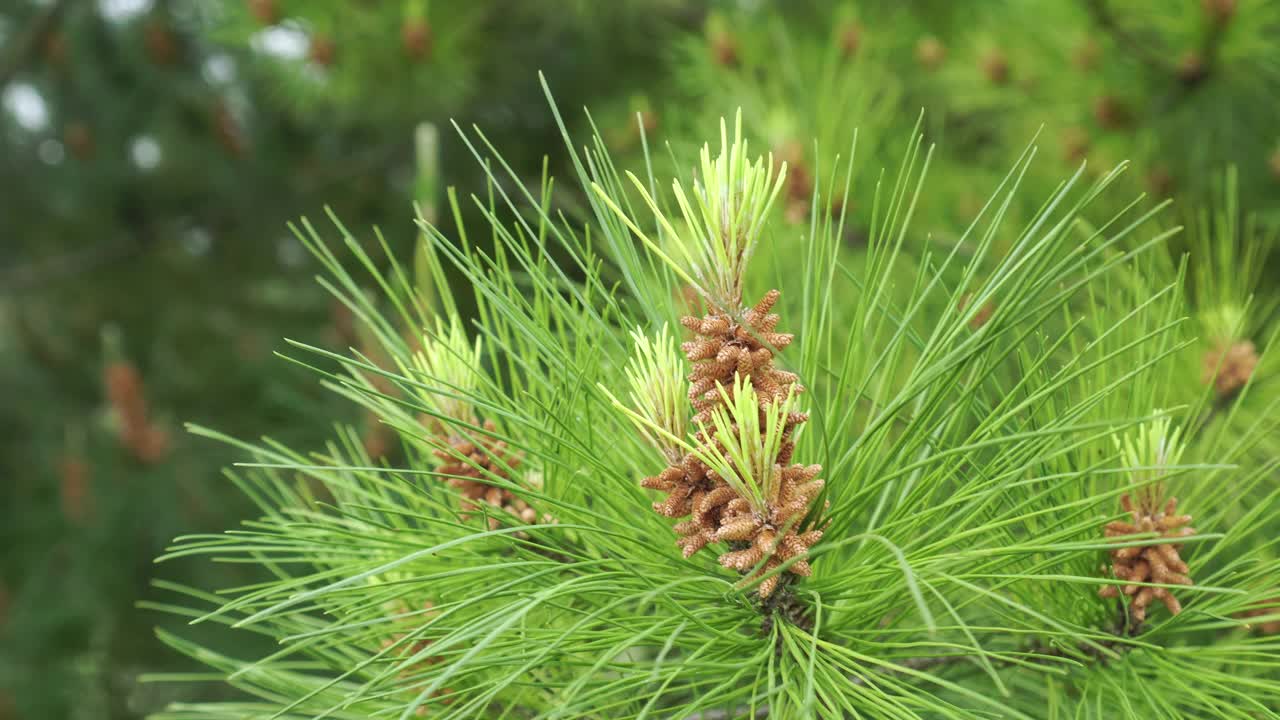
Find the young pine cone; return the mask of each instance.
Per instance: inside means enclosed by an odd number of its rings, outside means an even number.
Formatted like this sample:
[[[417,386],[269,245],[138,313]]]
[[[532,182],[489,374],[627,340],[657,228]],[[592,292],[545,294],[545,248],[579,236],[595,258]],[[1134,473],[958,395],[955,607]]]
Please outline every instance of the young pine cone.
[[[1212,382],[1218,395],[1224,398],[1230,397],[1247,383],[1255,370],[1259,360],[1255,346],[1251,341],[1245,340],[1228,345],[1222,344],[1207,352],[1202,360],[1202,382],[1206,384]]]
[[[1133,583],[1148,583],[1192,585],[1187,566],[1178,555],[1182,544],[1171,542],[1156,545],[1120,547],[1110,551],[1113,575],[1118,579]],[[1135,508],[1129,495],[1121,497],[1121,505],[1131,516],[1133,522],[1114,521],[1105,525],[1105,536],[1109,538],[1121,538],[1143,533],[1158,533],[1166,539],[1174,540],[1196,533],[1195,529],[1190,527],[1191,515],[1176,515],[1177,498],[1170,498],[1161,513],[1143,505]],[[1127,584],[1122,586],[1108,585],[1100,589],[1099,596],[1106,598],[1118,597],[1122,593],[1130,597],[1130,613],[1134,622],[1140,624],[1145,620],[1148,606],[1157,598],[1162,601],[1171,614],[1176,615],[1181,611],[1181,605],[1168,588],[1162,588]]]
[[[536,512],[526,503],[508,490],[488,484],[483,479],[494,477],[508,479],[508,470],[520,466],[519,456],[508,454],[506,442],[487,437],[470,440],[456,437],[448,442],[448,447],[434,450],[435,456],[443,462],[436,470],[447,478],[448,483],[459,490],[463,498],[462,510],[475,510],[480,502],[506,510],[528,524],[537,519]],[[492,432],[497,428],[492,421],[485,421],[484,425],[485,431]],[[490,518],[491,529],[499,525],[497,518]]]
[[[701,318],[689,316],[681,318],[682,325],[697,334],[699,338],[682,344],[681,348],[694,367],[689,376],[690,384],[689,396],[696,412],[695,421],[708,424],[714,409],[723,403],[719,387],[732,388],[735,373],[749,379],[763,407],[773,401],[785,398],[797,379],[795,374],[777,369],[773,366],[774,351],[784,349],[792,340],[794,335],[774,332],[779,317],[770,311],[780,296],[776,289],[770,291],[752,308],[743,311],[740,320],[715,308]],[[804,389],[797,385],[796,391]]]

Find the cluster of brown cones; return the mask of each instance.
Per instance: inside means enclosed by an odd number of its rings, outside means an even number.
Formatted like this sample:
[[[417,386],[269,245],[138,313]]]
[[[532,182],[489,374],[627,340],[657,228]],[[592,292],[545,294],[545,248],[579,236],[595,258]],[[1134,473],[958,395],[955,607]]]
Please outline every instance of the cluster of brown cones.
[[[776,289],[770,291],[753,307],[742,311],[740,319],[715,308],[701,318],[689,316],[681,317],[681,324],[697,335],[696,339],[683,343],[681,349],[694,367],[689,376],[690,385],[689,396],[695,412],[695,421],[705,424],[710,422],[712,412],[724,402],[719,388],[732,388],[735,374],[751,382],[763,407],[776,400],[780,401],[786,397],[797,379],[794,374],[774,368],[774,352],[784,349],[793,339],[793,335],[775,332],[779,317],[770,311],[781,295]]]
[[[654,511],[671,518],[689,518],[674,526],[685,558],[711,543],[726,542],[732,548],[718,557],[722,566],[746,573],[749,582],[794,559],[786,571],[798,576],[808,576],[812,570],[805,556],[823,534],[818,528],[801,531],[801,525],[823,485],[819,465],[790,464],[794,446],[790,439],[796,427],[808,419],[804,413],[791,413],[785,420],[781,444],[773,465],[778,487],[765,508],[756,507],[693,453],[687,454],[657,475],[643,479],[643,486],[666,493],[665,500],[653,504]],[[792,335],[775,332],[778,316],[771,311],[780,294],[773,289],[759,303],[736,314],[713,308],[702,317],[683,317],[680,322],[696,336],[681,347],[691,364],[689,397],[698,422],[705,428],[695,438],[701,445],[720,444],[710,429],[712,415],[735,385],[735,376],[754,387],[762,412],[801,389],[794,374],[774,367],[774,353],[790,344]],[[762,580],[757,590],[761,598],[768,598],[778,587],[783,575],[775,574]]]
[[[510,452],[506,442],[475,432],[470,439],[452,435],[434,454],[440,461],[437,471],[446,478],[448,483],[461,492],[463,511],[475,511],[482,503],[509,513],[526,523],[533,523],[537,518],[537,512],[509,490],[488,483],[494,478],[508,479],[510,471],[518,467],[521,461],[518,455]],[[488,434],[494,432],[497,426],[491,421],[486,421],[483,427]],[[498,517],[489,517],[490,529],[497,528],[500,524]]]
[[[104,381],[108,400],[119,421],[119,437],[122,445],[140,461],[146,463],[153,463],[163,459],[169,447],[169,436],[163,429],[156,426],[150,419],[142,378],[135,366],[126,362],[116,362],[107,366],[104,373]]]
[[[1205,353],[1202,362],[1202,382],[1206,384],[1212,383],[1219,397],[1228,398],[1241,389],[1249,381],[1257,366],[1259,359],[1254,343],[1247,339],[1229,344],[1222,343]]]
[[[396,633],[381,642],[384,650],[393,648],[398,661],[423,655],[432,644],[432,640],[424,638],[406,642],[407,633]],[[398,673],[401,679],[410,680],[419,673],[444,661],[443,656],[424,656]],[[425,705],[420,705],[415,712],[415,716],[424,717],[429,713]],[[453,694],[449,688],[443,688],[433,693],[433,697]],[[423,604],[423,609],[430,614],[434,604],[428,601]],[[407,613],[408,606],[401,603],[397,609],[401,615]],[[448,704],[450,700],[444,699],[442,704]]]
[[[1177,514],[1177,499],[1171,497],[1160,511],[1156,502],[1142,502],[1136,507],[1128,494],[1121,497],[1122,508],[1131,515],[1132,522],[1114,521],[1105,526],[1105,537],[1119,539],[1147,533],[1157,533],[1168,542],[1153,545],[1120,547],[1110,551],[1111,571],[1115,578],[1131,583],[1121,586],[1108,584],[1098,592],[1103,598],[1115,598],[1123,594],[1129,597],[1130,616],[1135,623],[1141,624],[1146,618],[1148,607],[1156,600],[1160,600],[1173,616],[1181,612],[1181,605],[1168,588],[1137,585],[1133,583],[1152,583],[1170,585],[1192,585],[1188,567],[1178,554],[1182,545],[1175,541],[1196,533],[1195,529],[1189,526],[1191,516]]]

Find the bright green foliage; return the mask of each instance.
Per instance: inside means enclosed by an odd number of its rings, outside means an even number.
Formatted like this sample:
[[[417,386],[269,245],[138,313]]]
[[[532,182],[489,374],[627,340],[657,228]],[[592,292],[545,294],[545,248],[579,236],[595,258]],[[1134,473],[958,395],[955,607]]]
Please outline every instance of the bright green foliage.
[[[638,329],[631,333],[636,348],[625,370],[630,388],[628,396],[632,405],[631,412],[636,428],[664,458],[675,461],[682,455],[682,443],[688,423],[685,374],[680,356],[668,326],[664,324],[653,339]],[[608,394],[609,388],[602,385],[600,389]],[[620,401],[613,397],[614,405],[621,405]]]
[[[1114,197],[1123,166],[1089,177],[1081,170],[1040,198],[1026,223],[1008,217],[1037,158],[1029,148],[955,240],[941,245],[913,230],[914,214],[929,211],[932,150],[914,133],[894,175],[861,173],[853,156],[836,163],[841,212],[816,212],[799,228],[762,199],[727,227],[751,229],[755,251],[742,267],[690,268],[737,255],[663,253],[654,236],[705,247],[718,236],[703,205],[682,229],[664,219],[671,201],[652,172],[625,184],[599,137],[572,158],[590,215],[579,222],[558,214],[548,178],[533,193],[478,130],[464,137],[492,180],[487,199],[473,198],[494,244],[426,222],[416,274],[388,254],[376,262],[341,224],[342,243],[369,274],[352,276],[309,222],[299,235],[330,273],[325,282],[371,331],[396,367],[295,342],[291,357],[396,430],[404,453],[398,462],[375,462],[345,428],[319,453],[297,452],[274,442],[233,442],[250,457],[230,475],[257,504],[261,517],[232,533],[181,538],[166,558],[200,555],[262,568],[262,581],[216,594],[180,587],[172,612],[278,641],[278,652],[260,657],[222,655],[168,632],[164,639],[255,698],[241,703],[178,705],[159,718],[313,717],[666,718],[1275,717],[1280,703],[1280,639],[1255,634],[1244,614],[1277,598],[1277,406],[1266,342],[1258,369],[1234,395],[1219,397],[1203,382],[1182,264],[1172,261],[1158,208]],[[638,479],[660,472],[689,424],[675,406],[679,370],[667,327],[683,313],[680,285],[728,270],[746,298],[780,288],[779,329],[797,337],[779,360],[800,375],[809,416],[794,455],[824,467],[823,538],[811,551],[812,577],[794,579],[766,603],[709,552],[682,559],[669,521],[653,512]],[[1181,540],[1194,586],[1179,587],[1180,615],[1155,608],[1142,626],[1129,621],[1124,603],[1101,598],[1108,550],[1159,538],[1103,538],[1103,525],[1120,517],[1120,496],[1157,478],[1195,519],[1196,533]],[[744,444],[707,452],[705,461],[756,501],[768,493],[773,468],[760,467],[794,399],[762,409],[741,385],[711,422]],[[438,468],[440,436],[507,448],[479,477],[537,509],[536,522],[463,501]],[[769,188],[767,165],[703,160],[700,187]],[[474,298],[476,321],[462,326],[446,284],[437,307],[427,307],[414,283],[444,274],[455,271]],[[865,248],[843,243],[850,206],[867,229]],[[435,328],[420,346],[406,341]]]

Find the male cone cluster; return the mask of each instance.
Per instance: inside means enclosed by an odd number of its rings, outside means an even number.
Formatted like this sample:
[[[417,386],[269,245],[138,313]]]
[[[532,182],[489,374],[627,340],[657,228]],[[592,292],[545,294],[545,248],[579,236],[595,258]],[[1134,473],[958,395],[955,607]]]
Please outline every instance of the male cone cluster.
[[[461,493],[463,511],[474,511],[483,503],[506,511],[527,523],[535,522],[537,512],[509,490],[489,484],[486,480],[494,477],[507,479],[510,472],[520,465],[520,457],[508,452],[507,442],[487,436],[466,438],[454,435],[447,440],[446,446],[432,451],[441,463],[436,470],[447,478],[447,482]],[[484,426],[486,433],[493,433],[497,426],[491,421],[485,421]],[[498,518],[490,517],[489,523],[492,530],[500,524]]]
[[[726,312],[715,310],[700,318],[689,316],[681,317],[681,324],[698,337],[682,344],[681,349],[693,366],[690,379],[689,397],[696,414],[695,421],[704,424],[710,422],[712,412],[724,402],[718,387],[732,388],[735,374],[750,381],[760,400],[762,409],[775,400],[783,400],[797,379],[795,374],[777,369],[773,364],[774,351],[784,349],[793,339],[793,335],[774,332],[779,316],[770,312],[780,296],[779,290],[769,291],[754,307],[744,310],[738,320]]]
[[[786,561],[801,557],[786,569],[796,576],[808,576],[812,569],[804,557],[822,535],[821,529],[801,530],[800,525],[823,486],[818,465],[790,464],[793,447],[791,437],[796,427],[807,420],[807,414],[795,412],[786,417],[780,449],[773,461],[773,471],[779,474],[776,493],[768,499],[762,512],[691,452],[657,475],[643,479],[642,486],[667,493],[666,499],[653,505],[655,511],[670,518],[689,518],[675,526],[685,558],[711,543],[726,542],[733,548],[718,557],[722,565],[748,574],[748,581],[768,573]],[[703,428],[694,438],[701,446],[720,443],[711,428],[711,418],[735,386],[735,375],[755,390],[762,412],[801,389],[794,374],[774,367],[774,353],[791,343],[793,335],[775,332],[779,317],[770,311],[781,294],[772,289],[753,307],[734,313],[715,308],[702,317],[683,317],[680,322],[696,336],[680,347],[694,367],[689,375],[689,396],[697,421]],[[759,597],[767,598],[779,587],[781,575],[772,575],[759,584]]]
[[[1151,583],[1173,585],[1192,585],[1188,567],[1178,555],[1182,545],[1176,542],[1165,542],[1156,545],[1122,547],[1111,550],[1112,572],[1116,578],[1131,583],[1122,586],[1110,585],[1103,587],[1099,594],[1105,598],[1119,597],[1122,593],[1129,597],[1130,617],[1139,624],[1145,620],[1148,607],[1156,600],[1161,600],[1171,614],[1176,615],[1181,611],[1181,605],[1168,588],[1136,585],[1132,583]],[[1195,529],[1189,526],[1191,516],[1177,514],[1177,499],[1169,498],[1162,511],[1157,511],[1158,503],[1141,502],[1136,508],[1128,494],[1121,497],[1122,507],[1131,515],[1132,522],[1114,521],[1105,526],[1105,535],[1109,538],[1124,538],[1140,534],[1158,533],[1162,538],[1173,541],[1196,533]]]
[[[1220,344],[1205,354],[1202,361],[1202,381],[1206,384],[1212,383],[1218,395],[1224,399],[1232,396],[1247,384],[1257,366],[1259,359],[1254,343],[1247,339],[1229,344]]]
[[[108,400],[119,422],[119,438],[122,446],[129,450],[139,461],[148,464],[157,462],[165,456],[169,448],[169,435],[154,423],[150,416],[142,378],[136,367],[126,362],[116,362],[108,365],[104,372],[104,382]]]

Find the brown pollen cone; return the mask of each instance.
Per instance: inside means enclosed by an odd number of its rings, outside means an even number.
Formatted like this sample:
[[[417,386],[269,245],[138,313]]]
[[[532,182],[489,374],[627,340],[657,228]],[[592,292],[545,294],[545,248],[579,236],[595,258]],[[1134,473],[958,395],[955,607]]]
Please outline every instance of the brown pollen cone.
[[[1208,69],[1200,53],[1193,51],[1188,51],[1179,59],[1177,73],[1180,80],[1185,84],[1191,86],[1196,84],[1205,79]]]
[[[1141,586],[1132,583],[1153,583],[1177,585],[1193,585],[1188,567],[1178,555],[1182,545],[1176,541],[1153,545],[1120,547],[1110,551],[1112,575],[1131,584],[1121,585],[1107,585],[1098,592],[1102,598],[1115,598],[1123,594],[1129,597],[1130,615],[1134,622],[1140,624],[1145,620],[1148,608],[1156,599],[1161,600],[1172,615],[1177,615],[1181,610],[1181,605],[1168,588]],[[1196,533],[1195,529],[1189,526],[1192,519],[1190,515],[1177,515],[1177,498],[1169,498],[1161,513],[1144,502],[1135,507],[1129,494],[1121,497],[1122,507],[1130,514],[1132,522],[1114,521],[1106,524],[1104,533],[1107,538],[1121,538],[1146,533],[1158,533],[1162,538],[1173,541]]]
[[[929,70],[937,70],[945,60],[947,51],[945,45],[935,37],[928,36],[919,40],[916,47],[916,58],[920,65]]]
[[[984,74],[991,83],[998,85],[1003,85],[1007,83],[1010,76],[1010,65],[1006,56],[1001,51],[993,51],[983,58],[981,64],[981,68]]]
[[[1062,132],[1062,148],[1064,162],[1074,165],[1084,160],[1089,150],[1090,140],[1088,133],[1081,127],[1070,127]]]
[[[969,321],[968,326],[973,330],[977,330],[984,326],[989,321],[995,310],[995,306],[994,301],[987,301],[983,306],[978,309],[974,315]],[[965,311],[972,299],[972,294],[970,293],[961,298],[956,308],[961,312]]]
[[[153,19],[147,23],[144,29],[144,45],[148,55],[152,62],[158,65],[172,65],[176,60],[179,53],[178,44],[173,31],[163,20]]]
[[[689,376],[690,385],[689,396],[696,414],[695,421],[704,424],[710,423],[712,412],[723,403],[719,387],[732,388],[735,373],[750,381],[763,407],[775,400],[782,401],[794,384],[796,391],[802,391],[795,374],[776,369],[773,364],[774,351],[783,349],[793,341],[793,335],[774,332],[779,316],[770,312],[781,294],[775,289],[768,292],[754,307],[744,310],[739,319],[715,308],[701,318],[691,316],[681,317],[681,324],[696,334],[697,338],[682,344],[681,349],[694,367]]]
[[[1234,17],[1237,7],[1238,0],[1202,0],[1202,6],[1205,13],[1214,22],[1221,25],[1225,25]]]
[[[416,60],[430,59],[434,48],[434,36],[430,26],[424,19],[407,20],[401,30],[402,45],[407,56]]]
[[[683,555],[687,558],[711,543],[728,542],[733,549],[720,555],[720,565],[746,573],[764,560],[760,568],[746,577],[748,581],[767,573],[793,558],[803,558],[823,534],[819,529],[799,533],[797,529],[823,485],[823,480],[815,478],[821,466],[787,465],[795,448],[789,437],[797,424],[807,421],[807,414],[796,413],[790,417],[778,455],[775,471],[780,473],[778,496],[770,501],[767,512],[759,513],[720,477],[691,454],[654,477],[645,478],[642,486],[667,492],[667,500],[653,504],[654,511],[668,517],[690,517],[674,527]],[[757,589],[761,598],[767,598],[778,587],[781,576],[776,575],[763,581]],[[807,561],[799,559],[786,570],[798,576],[809,576],[812,570]],[[700,443],[716,443],[715,439],[699,433]]]
[[[509,452],[506,442],[489,437],[476,435],[471,440],[454,436],[447,441],[447,446],[432,451],[441,462],[436,471],[446,477],[449,484],[461,492],[463,510],[474,510],[482,503],[505,510],[526,523],[535,522],[537,514],[530,506],[507,489],[488,484],[484,479],[495,477],[505,479],[509,477],[508,471],[519,467],[521,461],[517,455]],[[483,428],[491,434],[497,426],[491,421],[485,421]],[[498,518],[489,518],[491,530],[499,525]]]
[[[1274,616],[1280,613],[1280,597],[1275,597],[1258,604],[1248,610],[1237,614],[1236,618],[1245,619],[1263,616]],[[1266,635],[1280,634],[1280,619],[1272,619],[1257,623],[1250,623],[1250,627]]]
[[[1132,121],[1132,115],[1127,105],[1120,99],[1112,95],[1103,95],[1095,100],[1093,107],[1093,112],[1096,122],[1105,129],[1112,130],[1118,130],[1128,127]]]
[[[167,433],[150,422],[148,415],[148,407],[142,379],[136,368],[129,363],[119,362],[107,366],[104,377],[108,400],[120,421],[120,443],[132,452],[137,459],[145,463],[151,463],[160,460],[168,451],[169,439]]]
[[[736,68],[740,63],[738,43],[734,35],[727,31],[722,31],[714,34],[710,39],[710,48],[713,59],[718,65],[729,68]]]
[[[60,499],[63,515],[72,525],[82,525],[92,513],[93,505],[88,465],[81,458],[69,457],[62,460],[59,467],[60,475]]]
[[[1223,343],[1205,353],[1202,362],[1202,383],[1207,384],[1212,383],[1219,397],[1229,397],[1242,388],[1253,375],[1259,360],[1255,346],[1252,341],[1244,340],[1227,345]]]
[[[392,650],[400,661],[423,655],[433,643],[432,639],[422,638],[406,642],[407,633],[397,633],[382,641],[382,650]],[[424,657],[410,664],[398,673],[401,679],[410,680],[419,674],[444,661],[444,656],[435,655]],[[452,690],[448,688],[441,688],[432,694],[432,698],[451,694]],[[418,716],[427,716],[427,708],[421,705],[414,713]],[[428,601],[423,604],[423,609],[430,614],[434,604]],[[401,604],[399,614],[406,614],[409,606]],[[450,700],[444,700],[442,704],[448,704]],[[411,619],[405,618],[406,623]]]
[[[1095,39],[1091,38],[1087,38],[1079,45],[1075,49],[1072,54],[1072,63],[1079,69],[1085,71],[1093,70],[1097,65],[1102,53],[1102,49]]]
[[[328,67],[333,64],[336,56],[336,44],[328,35],[318,34],[311,39],[308,55],[309,59],[314,63],[323,67]]]
[[[850,22],[843,27],[840,33],[840,44],[841,54],[844,59],[849,59],[856,55],[861,45],[863,27],[859,22]]]
[[[813,571],[805,557],[810,549],[822,536],[822,530],[797,531],[801,522],[824,485],[824,481],[816,477],[822,468],[818,465],[805,466],[797,464],[777,469],[781,474],[779,496],[770,505],[767,517],[755,513],[746,501],[739,498],[727,503],[721,514],[721,523],[715,534],[715,540],[746,544],[742,547],[719,555],[719,562],[724,567],[747,572],[760,565],[759,569],[747,576],[748,581],[768,573],[787,561],[798,558],[787,570],[797,576],[808,577]],[[758,592],[761,598],[768,598],[778,586],[781,575],[774,575],[761,582]]]
[[[258,22],[264,25],[271,25],[275,23],[279,20],[278,10],[275,0],[248,0],[247,4],[250,12]]]
[[[225,150],[231,155],[237,157],[241,156],[245,153],[246,147],[242,130],[234,115],[225,103],[219,101],[214,106],[212,116],[212,129],[214,137]]]
[[[94,155],[95,145],[93,134],[89,126],[82,122],[75,121],[66,124],[63,129],[63,142],[74,157],[80,160],[88,160]]]

